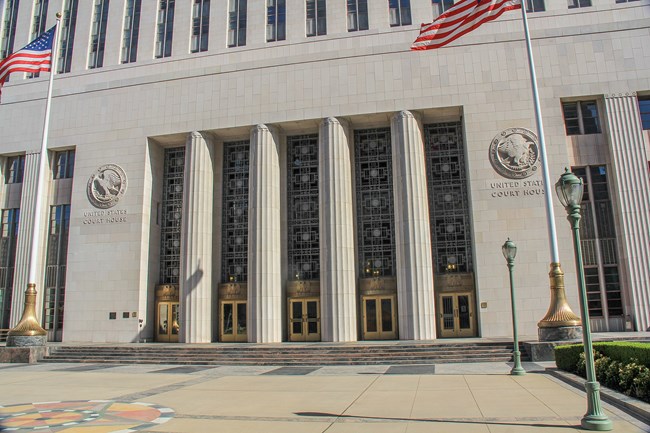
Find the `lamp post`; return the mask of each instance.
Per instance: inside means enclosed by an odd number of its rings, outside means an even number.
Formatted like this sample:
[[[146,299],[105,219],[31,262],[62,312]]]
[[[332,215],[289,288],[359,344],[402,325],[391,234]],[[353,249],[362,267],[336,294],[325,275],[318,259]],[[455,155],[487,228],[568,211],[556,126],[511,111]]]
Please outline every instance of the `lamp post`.
[[[599,392],[600,386],[596,380],[587,299],[579,230],[581,215],[581,203],[584,190],[583,181],[567,169],[555,185],[557,195],[561,203],[566,209],[573,233],[573,239],[579,288],[580,305],[587,380],[585,384],[588,405],[587,412],[581,420],[582,427],[589,430],[606,431],[612,430],[612,423],[601,409]]]
[[[516,314],[513,271],[515,258],[517,250],[516,244],[509,239],[502,245],[502,252],[506,260],[509,271],[510,284],[511,304],[514,342],[514,365],[510,373],[512,375],[523,375],[527,372],[525,370],[521,365],[521,354],[519,350],[518,336]]]

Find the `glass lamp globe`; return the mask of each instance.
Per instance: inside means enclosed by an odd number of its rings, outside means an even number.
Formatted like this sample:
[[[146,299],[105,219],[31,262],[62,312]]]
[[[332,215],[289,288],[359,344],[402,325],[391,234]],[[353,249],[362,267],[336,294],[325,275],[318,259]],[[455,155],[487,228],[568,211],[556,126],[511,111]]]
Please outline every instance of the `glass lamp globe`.
[[[582,180],[566,168],[566,170],[555,185],[557,196],[564,207],[580,206],[584,190],[584,185]]]
[[[506,260],[514,260],[516,255],[517,249],[517,247],[515,243],[508,238],[508,240],[504,243],[502,247],[502,251],[503,255]]]

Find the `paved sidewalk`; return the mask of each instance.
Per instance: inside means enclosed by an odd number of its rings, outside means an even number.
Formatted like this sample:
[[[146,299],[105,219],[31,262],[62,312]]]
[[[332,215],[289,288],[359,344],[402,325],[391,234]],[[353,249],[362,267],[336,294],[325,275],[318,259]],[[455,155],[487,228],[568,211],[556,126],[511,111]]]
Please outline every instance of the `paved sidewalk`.
[[[132,365],[124,366],[73,364],[0,364],[0,414],[0,431],[28,432],[107,433],[112,431],[229,433],[316,432],[340,433],[497,432],[542,432],[555,433],[576,431],[586,408],[586,399],[583,393],[543,373],[543,369],[553,363],[523,364],[530,373],[521,377],[508,376],[510,366],[504,363],[478,363],[474,364],[442,364],[431,366],[283,367],[209,367],[162,365]],[[615,432],[648,432],[650,428],[604,403],[607,414],[613,422]]]

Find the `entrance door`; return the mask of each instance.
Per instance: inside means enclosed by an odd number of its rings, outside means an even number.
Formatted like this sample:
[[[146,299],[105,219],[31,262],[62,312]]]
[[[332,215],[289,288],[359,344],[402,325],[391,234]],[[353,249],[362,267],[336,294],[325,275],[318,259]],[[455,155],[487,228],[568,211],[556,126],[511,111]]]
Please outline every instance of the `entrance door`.
[[[179,325],[179,302],[158,302],[157,318],[156,341],[161,342],[178,342],[180,326]]]
[[[321,337],[320,324],[320,300],[317,298],[303,298],[297,299],[289,299],[289,337],[290,341],[320,341]]]
[[[220,334],[219,339],[223,342],[247,342],[247,336],[246,303],[246,301],[220,301]]]
[[[471,337],[475,336],[473,307],[473,297],[471,293],[457,293],[452,294],[440,294],[439,300],[440,310],[439,316],[440,320],[440,337]]]
[[[386,295],[384,296],[362,296],[363,316],[363,340],[382,340],[397,339],[395,295]]]

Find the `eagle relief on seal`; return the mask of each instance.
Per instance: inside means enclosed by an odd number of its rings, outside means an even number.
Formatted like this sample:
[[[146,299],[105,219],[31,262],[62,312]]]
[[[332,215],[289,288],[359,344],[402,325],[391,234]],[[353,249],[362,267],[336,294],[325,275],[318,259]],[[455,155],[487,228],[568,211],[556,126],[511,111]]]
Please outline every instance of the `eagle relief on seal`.
[[[127,178],[125,172],[120,166],[113,164],[107,164],[99,167],[90,177],[87,186],[87,195],[90,202],[93,206],[102,209],[107,209],[116,205],[124,194],[127,187]]]
[[[530,130],[523,128],[508,128],[495,136],[489,148],[489,158],[492,165],[495,170],[504,177],[512,179],[521,179],[526,178],[536,173],[539,168],[540,161],[539,156],[539,149],[536,135]]]

